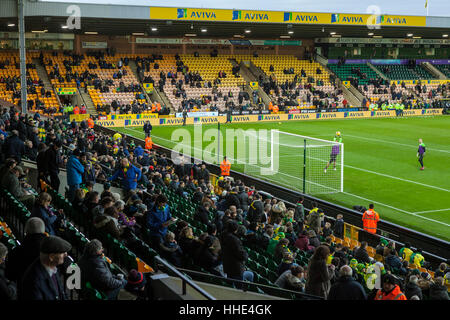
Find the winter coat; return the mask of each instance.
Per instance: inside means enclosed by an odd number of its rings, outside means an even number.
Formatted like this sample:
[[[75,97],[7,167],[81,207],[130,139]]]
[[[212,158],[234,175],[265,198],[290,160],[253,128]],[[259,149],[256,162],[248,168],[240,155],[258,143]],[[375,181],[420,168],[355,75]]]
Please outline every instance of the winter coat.
[[[137,188],[137,183],[141,178],[141,170],[134,166],[135,165],[130,165],[128,168],[127,172],[125,173],[123,168],[118,169],[108,180],[110,181],[114,181],[116,179],[120,177],[122,180],[122,187],[126,190],[133,190]]]
[[[55,226],[56,221],[58,218],[58,216],[54,214],[48,209],[40,205],[35,205],[32,210],[31,215],[31,217],[36,217],[40,218],[44,221],[45,225],[45,232],[46,232],[50,235],[56,235]]]
[[[431,300],[450,300],[449,297],[448,290],[447,292],[447,287],[444,285],[439,285],[435,283],[434,283],[430,285],[429,296]]]
[[[60,278],[58,271],[57,275],[57,288],[55,285],[48,272],[42,264],[38,257],[29,267],[25,273],[22,280],[19,298],[21,300],[41,300],[45,301],[62,300],[67,300],[67,297],[64,286]]]
[[[242,279],[243,273],[245,270],[245,263],[248,259],[248,255],[243,246],[240,239],[234,234],[227,232],[223,236],[221,244],[222,250],[222,254],[223,268],[228,277]]]
[[[162,238],[166,235],[168,228],[161,225],[168,221],[172,218],[170,211],[170,209],[168,205],[161,209],[154,205],[151,210],[147,212],[147,228],[149,229],[151,236],[157,236]]]
[[[40,254],[40,244],[43,239],[47,237],[45,236],[47,235],[38,233],[38,234],[27,234],[20,245],[11,250],[8,255],[8,259],[6,263],[6,274],[9,279],[18,283],[19,283],[24,274],[26,270]]]
[[[416,295],[417,296],[418,296],[420,300],[423,300],[422,290],[421,289],[418,285],[411,282],[409,282],[405,287],[404,293],[408,300],[410,300],[412,296]]]
[[[103,215],[100,215],[95,218],[94,223],[94,227],[100,231],[101,230],[105,235],[109,234],[115,238],[118,239],[120,236],[120,231],[117,227],[117,226],[112,217]]]
[[[207,225],[209,224],[209,217],[208,212],[203,206],[199,206],[196,211],[195,216],[194,215],[195,220],[199,221],[204,224]]]
[[[330,289],[331,283],[330,281],[333,275],[333,271],[332,273],[327,266],[325,261],[321,260],[315,260],[311,259],[308,266],[307,273],[308,274],[305,289],[306,293],[327,298]]]
[[[2,153],[6,154],[5,155],[5,159],[10,157],[14,158],[19,162],[21,161],[21,157],[25,154],[25,146],[23,141],[17,136],[13,135],[13,136],[7,138],[4,143],[2,149]]]
[[[329,294],[326,300],[366,300],[367,298],[366,293],[364,289],[360,283],[356,281],[353,277],[349,276],[342,276],[337,279],[336,283],[331,286]]]
[[[292,274],[291,270],[285,270],[274,283],[276,285],[280,287],[281,288],[288,290],[300,291],[304,291],[305,284],[304,280],[300,279],[293,275]]]
[[[370,263],[371,261],[369,256],[366,250],[360,247],[356,249],[354,253],[354,258],[358,260],[358,262],[363,263]]]
[[[72,155],[69,159],[66,166],[67,174],[67,183],[69,186],[78,185],[82,183],[82,174],[85,172],[84,167],[76,156]]]
[[[16,284],[5,277],[5,264],[3,263],[1,264],[0,265],[0,301],[13,300],[15,300],[17,296],[16,297],[17,291]]]
[[[320,215],[318,211],[314,211],[310,213],[308,217],[308,223],[310,230],[313,230],[317,233],[315,234],[319,234],[321,223],[321,219]]]
[[[307,251],[313,249],[313,247],[309,245],[309,238],[305,235],[300,235],[297,239],[294,245],[298,248],[303,251]]]
[[[102,291],[107,294],[108,291],[114,290],[120,287],[124,283],[117,276],[113,275],[109,268],[108,264],[101,255],[90,255],[84,254],[81,258],[78,263],[81,273],[81,280],[82,286],[85,286],[86,282],[90,282],[92,286],[98,290]]]
[[[333,232],[334,236],[338,237],[339,238],[343,238],[344,232],[344,221],[341,219],[337,219],[334,225]]]

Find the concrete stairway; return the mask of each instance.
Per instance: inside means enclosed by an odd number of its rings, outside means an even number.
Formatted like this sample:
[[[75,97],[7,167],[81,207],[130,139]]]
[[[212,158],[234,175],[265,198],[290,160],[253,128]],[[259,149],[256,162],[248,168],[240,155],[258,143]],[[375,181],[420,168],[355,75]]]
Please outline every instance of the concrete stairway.
[[[342,90],[344,97],[349,103],[351,106],[356,107],[361,107],[362,101],[364,97],[363,96],[361,92],[356,88],[352,85],[351,85],[347,88],[342,82],[340,78],[330,69],[327,66],[324,62],[325,60],[318,59],[317,62],[330,74],[334,74],[336,79],[335,82],[337,87]]]
[[[246,62],[242,61],[239,63],[234,59],[230,59],[231,65],[235,66],[239,65],[240,69],[239,73],[244,79],[247,83],[245,89],[249,94],[252,101],[252,97],[253,89],[247,84],[250,82],[259,82],[258,77],[260,73],[256,71],[254,73],[251,69],[251,65],[256,68],[251,62]],[[270,97],[266,94],[262,88],[258,87],[257,93],[264,103],[265,108],[267,109],[270,102],[272,101]],[[267,76],[260,70],[265,80]]]
[[[85,104],[87,111],[88,114],[93,115],[98,115],[98,113],[96,107],[93,102],[89,94],[84,92],[84,88],[80,88],[79,92],[78,90],[79,95],[81,98],[82,103]]]
[[[44,85],[44,89],[47,91],[53,91],[57,99],[59,105],[62,109],[62,104],[57,93],[55,89],[51,83],[46,70],[44,66],[41,65],[39,59],[35,58],[31,60],[33,61],[32,62],[36,67],[36,71],[40,79],[42,80]]]
[[[134,60],[130,60],[129,62],[129,66],[138,80],[144,94],[145,95],[148,102],[158,102],[162,105],[164,105],[169,108],[171,114],[176,112],[172,104],[164,92],[162,92],[154,86],[153,92],[151,94],[147,94],[144,89],[141,80],[137,71],[137,66],[135,61]]]
[[[448,79],[447,78],[445,74],[444,74],[438,69],[430,63],[428,62],[426,62],[421,64],[422,67],[429,72],[436,78],[442,80]]]

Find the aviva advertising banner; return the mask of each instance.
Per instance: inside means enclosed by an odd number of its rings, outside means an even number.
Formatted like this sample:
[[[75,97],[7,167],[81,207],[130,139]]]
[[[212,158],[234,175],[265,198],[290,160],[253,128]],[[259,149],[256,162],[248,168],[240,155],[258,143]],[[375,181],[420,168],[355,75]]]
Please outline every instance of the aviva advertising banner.
[[[105,127],[124,127],[139,126],[143,126],[147,120],[150,120],[152,126],[178,126],[183,125],[183,118],[152,118],[150,119],[129,119],[99,120],[95,122],[97,125]],[[226,116],[218,116],[216,117],[200,117],[186,118],[186,125],[199,124],[207,124],[226,123]]]
[[[359,111],[337,112],[310,113],[288,114],[247,115],[235,115],[231,116],[231,123],[262,122],[289,121],[310,120],[348,119],[369,118],[373,118],[396,117],[396,110],[387,110],[383,111]],[[145,119],[118,119],[110,120],[98,120],[95,124],[105,127],[114,127],[143,126],[147,120]],[[186,125],[199,124],[209,124],[226,123],[227,116],[218,116],[216,117],[198,117],[186,118]],[[416,109],[403,111],[403,116],[425,116],[442,115],[443,108],[439,109]],[[183,118],[153,118],[149,120],[153,126],[179,126],[183,125]]]
[[[401,85],[403,81],[405,84],[414,85],[419,83],[419,81],[420,81],[421,85],[434,84],[445,84],[450,83],[450,80],[445,80],[431,79],[429,80],[392,80],[391,79],[390,84]]]
[[[115,115],[99,116],[99,119],[102,120],[111,120],[130,119],[149,119],[158,118],[158,114],[156,113],[146,113],[142,114],[121,114]]]
[[[330,13],[317,13],[297,12],[275,11],[249,10],[208,9],[200,8],[153,7],[152,7],[150,7],[150,19],[165,20],[209,21],[240,22],[271,23],[287,23],[310,24],[327,24],[350,25],[362,25],[399,26],[426,26],[426,16],[420,16],[382,15],[356,14]]]

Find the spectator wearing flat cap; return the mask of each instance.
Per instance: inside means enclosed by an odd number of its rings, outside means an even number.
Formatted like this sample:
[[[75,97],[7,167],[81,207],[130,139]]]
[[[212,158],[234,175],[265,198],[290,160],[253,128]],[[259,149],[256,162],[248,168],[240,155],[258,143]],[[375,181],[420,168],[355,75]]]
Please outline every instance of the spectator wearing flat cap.
[[[57,267],[63,264],[65,258],[72,247],[70,243],[57,236],[49,236],[41,241],[40,250],[40,255],[29,267],[25,273],[22,280],[19,298],[21,300],[42,300],[46,301],[57,300],[67,300],[67,296]]]

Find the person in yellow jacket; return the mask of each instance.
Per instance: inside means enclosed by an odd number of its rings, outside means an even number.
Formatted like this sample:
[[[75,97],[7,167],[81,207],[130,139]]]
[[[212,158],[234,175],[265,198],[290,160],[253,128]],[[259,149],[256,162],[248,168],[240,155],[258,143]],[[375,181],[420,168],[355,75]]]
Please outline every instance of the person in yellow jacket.
[[[409,248],[411,247],[410,243],[405,243],[404,247],[400,249],[399,254],[400,257],[402,257],[403,261],[410,261],[410,258],[413,253],[413,251]]]
[[[422,254],[422,250],[420,249],[418,249],[415,253],[411,254],[409,262],[410,264],[414,264],[416,267],[417,268],[423,267],[425,262],[425,259]]]
[[[225,155],[224,158],[220,166],[221,171],[221,175],[224,176],[228,176],[230,175],[230,171],[231,165],[229,161],[227,159]]]

